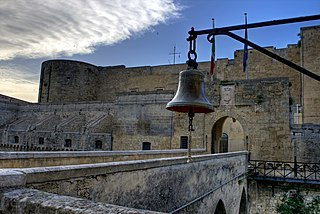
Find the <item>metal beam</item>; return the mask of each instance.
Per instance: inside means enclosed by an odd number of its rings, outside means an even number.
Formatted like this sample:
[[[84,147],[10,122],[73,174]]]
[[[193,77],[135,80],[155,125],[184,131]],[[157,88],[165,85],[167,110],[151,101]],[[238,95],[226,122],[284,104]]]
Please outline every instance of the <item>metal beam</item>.
[[[320,15],[313,15],[311,16],[307,16],[301,17],[270,21],[262,22],[247,24],[233,26],[218,28],[209,29],[197,31],[195,31],[193,27],[189,33],[189,41],[197,39],[197,35],[202,35],[206,34],[209,42],[212,42],[210,37],[217,35],[226,35],[243,43],[248,45],[257,50],[273,58],[280,62],[285,64],[294,69],[314,79],[320,81],[320,76],[317,75],[298,65],[267,50],[229,31],[237,30],[255,28],[261,27],[278,25],[285,24],[301,22],[315,20],[320,20]]]
[[[191,35],[202,35],[206,34],[215,35],[222,34],[227,31],[229,31],[254,28],[270,26],[285,24],[301,22],[316,20],[320,20],[320,15],[313,15],[311,16],[307,16],[292,18],[277,20],[262,22],[253,23],[249,24],[237,25],[233,26],[225,27],[210,29],[195,31],[193,30],[189,31],[190,36]]]
[[[260,46],[235,34],[231,32],[224,32],[223,34],[228,36],[243,43],[248,45],[257,50],[265,54],[282,63],[287,65],[292,68],[310,77],[319,81],[320,81],[320,76],[316,75],[315,73],[311,72],[304,68],[286,59],[279,56],[279,55],[273,53],[273,52],[266,50],[268,49],[263,48]]]

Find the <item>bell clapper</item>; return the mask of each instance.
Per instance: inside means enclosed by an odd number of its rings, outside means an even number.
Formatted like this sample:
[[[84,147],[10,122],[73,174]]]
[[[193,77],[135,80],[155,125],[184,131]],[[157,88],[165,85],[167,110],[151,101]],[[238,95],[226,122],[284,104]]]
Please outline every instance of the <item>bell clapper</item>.
[[[189,133],[188,150],[188,156],[187,163],[191,162],[192,161],[191,154],[191,135],[192,131],[194,131],[192,122],[193,120],[194,114],[191,110],[188,114],[189,120],[189,125],[188,129]]]

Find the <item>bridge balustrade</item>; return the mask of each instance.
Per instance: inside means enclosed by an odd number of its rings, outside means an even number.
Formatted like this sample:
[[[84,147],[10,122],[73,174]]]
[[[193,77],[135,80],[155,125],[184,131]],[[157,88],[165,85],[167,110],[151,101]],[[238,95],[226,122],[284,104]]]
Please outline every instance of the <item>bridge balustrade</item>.
[[[269,180],[280,181],[282,180],[300,182],[308,182],[306,183],[313,182],[320,183],[320,163],[306,163],[294,161],[294,162],[269,161],[263,160],[249,160],[248,167],[248,171],[250,176],[255,179],[260,180]]]

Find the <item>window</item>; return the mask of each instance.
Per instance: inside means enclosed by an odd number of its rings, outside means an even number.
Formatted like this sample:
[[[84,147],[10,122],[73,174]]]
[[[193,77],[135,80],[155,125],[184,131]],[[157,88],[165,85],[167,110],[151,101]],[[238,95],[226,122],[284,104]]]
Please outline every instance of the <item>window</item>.
[[[96,140],[95,143],[95,149],[102,149],[102,141],[100,140]]]
[[[14,136],[14,143],[17,143],[15,144],[19,143],[19,137],[18,136]]]
[[[72,144],[71,139],[66,139],[65,142],[64,147],[71,147],[71,142]]]
[[[221,137],[220,144],[220,152],[223,153],[228,152],[228,135],[225,133],[223,133]]]
[[[43,145],[44,143],[44,138],[43,137],[39,137],[39,145]]]
[[[139,88],[130,88],[130,90],[129,88],[130,92],[138,92],[139,90]]]
[[[143,142],[142,146],[142,150],[151,150],[151,143],[149,142]]]
[[[180,149],[188,149],[188,136],[181,136],[180,139]]]
[[[165,89],[162,87],[155,87],[155,91],[163,91]]]

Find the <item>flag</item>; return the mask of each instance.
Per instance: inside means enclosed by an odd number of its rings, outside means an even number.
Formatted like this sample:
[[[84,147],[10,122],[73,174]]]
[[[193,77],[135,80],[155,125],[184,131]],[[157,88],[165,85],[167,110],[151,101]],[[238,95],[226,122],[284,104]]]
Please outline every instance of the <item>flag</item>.
[[[212,47],[211,56],[210,71],[210,75],[213,75],[214,71],[215,64],[214,60],[215,62],[215,46],[214,41],[214,37],[213,35],[213,40]]]
[[[214,34],[212,38],[211,42],[212,40],[211,55],[210,70],[210,75],[213,75],[214,71],[215,63],[215,36]],[[213,29],[214,27],[214,19],[212,19],[213,25]]]
[[[246,44],[244,44],[244,48],[243,63],[243,72],[246,72],[246,78],[247,76],[247,68],[248,52],[248,45]],[[248,37],[247,28],[245,28],[245,40],[248,40]],[[247,25],[247,15],[245,12],[245,25]]]

